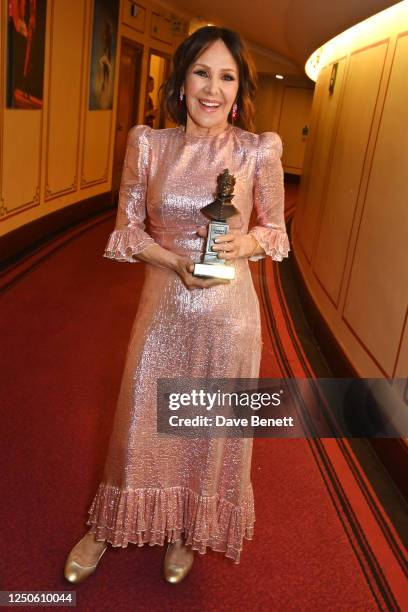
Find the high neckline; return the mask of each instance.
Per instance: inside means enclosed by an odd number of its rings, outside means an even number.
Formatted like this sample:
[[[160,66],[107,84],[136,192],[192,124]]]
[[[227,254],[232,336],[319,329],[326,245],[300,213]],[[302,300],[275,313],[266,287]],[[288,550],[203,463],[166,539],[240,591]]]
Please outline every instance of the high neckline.
[[[232,131],[233,127],[232,124],[228,123],[226,128],[221,132],[217,134],[213,135],[208,135],[202,136],[190,133],[186,133],[184,125],[179,126],[179,130],[184,137],[186,141],[208,141],[219,138],[228,134]]]

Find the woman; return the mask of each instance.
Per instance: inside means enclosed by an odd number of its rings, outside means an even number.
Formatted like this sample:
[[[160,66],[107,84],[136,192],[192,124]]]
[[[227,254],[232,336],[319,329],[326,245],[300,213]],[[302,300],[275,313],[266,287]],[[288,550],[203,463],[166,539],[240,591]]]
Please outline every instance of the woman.
[[[256,378],[259,374],[261,345],[259,305],[247,261],[269,256],[279,261],[288,256],[289,245],[284,222],[283,170],[280,160],[282,144],[278,134],[270,132],[258,136],[231,123],[237,120],[250,128],[255,90],[254,75],[248,55],[237,33],[209,25],[194,32],[175,52],[173,73],[164,88],[166,108],[179,127],[152,131],[148,126],[134,126],[129,133],[115,229],[110,236],[104,255],[122,262],[147,261],[146,277],[137,314],[132,330],[104,474],[89,511],[90,530],[70,552],[64,574],[72,582],[79,582],[94,571],[108,544],[125,547],[129,544],[168,544],[164,562],[164,578],[170,582],[180,582],[191,569],[195,550],[205,554],[207,546],[239,563],[243,539],[252,539],[255,518],[253,494],[250,477],[252,439],[159,436],[156,425],[156,387],[158,378],[181,378],[187,375],[198,378]],[[197,278],[193,274],[193,262],[201,260],[208,221],[200,209],[213,200],[217,178],[226,167],[236,179],[233,203],[240,212],[229,219],[230,230],[213,249],[236,270],[233,281]],[[258,214],[258,225],[247,231],[253,204]],[[149,220],[149,234],[145,230],[145,222]]]
[[[157,115],[157,110],[154,106],[154,103],[151,94],[154,90],[155,83],[153,76],[150,75],[148,79],[148,87],[146,99],[146,111],[144,121],[146,125],[152,128],[154,127],[154,121]]]

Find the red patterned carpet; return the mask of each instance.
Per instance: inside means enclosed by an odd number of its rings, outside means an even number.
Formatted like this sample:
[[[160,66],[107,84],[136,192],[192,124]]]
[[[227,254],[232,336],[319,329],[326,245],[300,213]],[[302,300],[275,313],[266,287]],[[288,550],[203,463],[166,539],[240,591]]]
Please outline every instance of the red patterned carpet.
[[[255,440],[252,471],[257,515],[254,541],[246,541],[239,566],[217,552],[197,556],[192,572],[181,585],[169,585],[162,579],[161,567],[164,550],[159,546],[108,550],[94,575],[76,587],[65,582],[62,571],[67,553],[85,531],[86,512],[99,481],[113,418],[129,334],[137,306],[143,267],[108,261],[101,256],[114,217],[105,215],[46,246],[2,277],[2,388],[1,501],[2,553],[0,561],[0,590],[76,590],[78,610],[106,611],[149,610],[234,611],[249,610],[408,610],[406,551],[346,439]],[[261,377],[315,377],[298,337],[282,291],[279,266],[269,260],[252,266],[262,308],[264,347]]]

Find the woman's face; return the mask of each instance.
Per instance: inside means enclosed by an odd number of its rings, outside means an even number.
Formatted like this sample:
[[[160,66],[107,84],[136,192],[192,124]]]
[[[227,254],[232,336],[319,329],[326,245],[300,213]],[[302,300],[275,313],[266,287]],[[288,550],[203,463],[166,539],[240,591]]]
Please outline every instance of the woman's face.
[[[236,98],[239,84],[239,74],[238,67],[232,55],[222,40],[218,40],[213,43],[200,55],[194,61],[189,68],[181,92],[186,95],[187,115],[187,124],[186,128],[201,129],[212,131],[225,128],[228,121],[228,115]]]

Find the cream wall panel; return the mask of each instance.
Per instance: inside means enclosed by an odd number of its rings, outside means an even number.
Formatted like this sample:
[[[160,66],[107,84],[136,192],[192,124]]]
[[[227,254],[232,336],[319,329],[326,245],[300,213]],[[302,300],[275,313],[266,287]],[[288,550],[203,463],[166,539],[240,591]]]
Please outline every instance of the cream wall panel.
[[[408,207],[406,201],[406,169],[408,165],[408,107],[406,102],[408,98],[408,82],[406,76],[408,61],[408,35],[398,39],[374,154],[367,192],[344,311],[345,320],[359,333],[360,338],[388,374],[392,373],[403,328],[408,300]],[[396,252],[395,245],[404,245]]]
[[[256,105],[255,126],[257,132],[260,133],[268,131],[276,131],[278,123],[280,102],[282,95],[282,87],[279,88],[276,78],[269,75],[264,75],[260,74],[258,81],[258,87],[255,104]]]
[[[367,48],[351,55],[334,146],[334,150],[325,198],[324,212],[319,232],[314,272],[334,303],[338,303],[345,263],[350,247],[350,236],[354,217],[370,131],[377,99],[387,47],[386,43]],[[362,101],[364,105],[364,113],[361,112]]]
[[[130,0],[124,0],[122,16],[122,23],[123,23],[140,32],[145,32],[146,28],[147,14],[147,9],[142,5],[138,3],[134,2]],[[135,13],[132,16],[132,7]]]
[[[108,110],[104,111],[87,111],[85,133],[84,148],[82,170],[81,186],[86,187],[93,184],[107,181],[109,172],[110,145],[111,139],[112,117],[112,111]]]
[[[41,138],[42,126],[42,111],[4,109],[4,149],[7,153],[3,160],[3,189],[2,198],[6,213],[13,212],[39,203],[40,191]]]
[[[256,131],[260,133],[267,131],[271,123],[270,115],[274,105],[275,96],[273,88],[269,78],[263,75],[259,75],[257,93],[255,102],[256,106],[256,112],[254,120]]]
[[[308,188],[305,199],[302,203],[302,214],[303,218],[300,238],[302,246],[309,261],[312,260],[314,248],[316,244],[319,217],[321,212],[321,207],[325,184],[325,179],[332,143],[333,132],[345,70],[345,60],[340,60],[338,68],[336,84],[333,94],[329,93],[328,89],[331,71],[331,66],[326,67],[320,77],[323,79],[321,93],[320,117],[317,126],[312,126],[316,131],[310,171]]]
[[[165,12],[158,11],[157,9],[154,9],[152,13],[151,24],[151,29],[150,34],[152,38],[157,39],[168,44],[172,44],[173,38],[171,28],[171,20],[170,15]]]
[[[73,191],[77,188],[77,178],[78,156],[81,103],[81,85],[83,65],[83,37],[85,13],[85,6],[83,0],[59,0],[53,3],[50,58],[49,111],[48,118],[45,198],[52,198],[64,192]]]
[[[293,221],[292,230],[295,235],[297,228],[302,226],[302,216],[304,212],[304,204],[307,198],[311,175],[313,170],[313,166],[312,161],[315,150],[314,145],[316,138],[317,128],[319,120],[320,106],[322,95],[323,86],[325,83],[324,79],[319,79],[316,84],[314,91],[313,99],[311,109],[311,115],[308,135],[305,150],[302,173],[300,180],[298,196],[296,205],[295,216]]]

